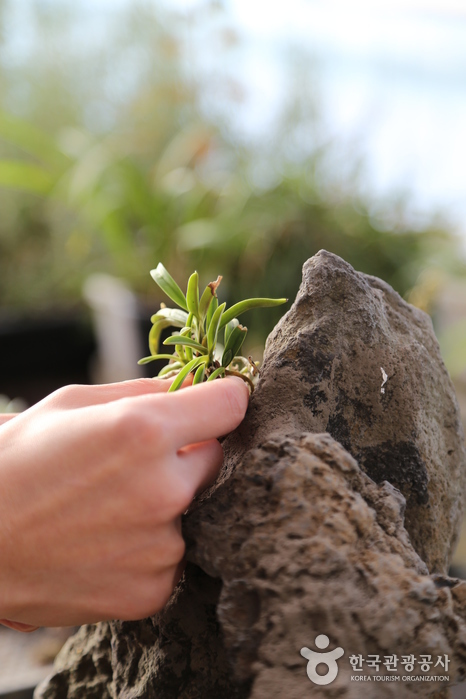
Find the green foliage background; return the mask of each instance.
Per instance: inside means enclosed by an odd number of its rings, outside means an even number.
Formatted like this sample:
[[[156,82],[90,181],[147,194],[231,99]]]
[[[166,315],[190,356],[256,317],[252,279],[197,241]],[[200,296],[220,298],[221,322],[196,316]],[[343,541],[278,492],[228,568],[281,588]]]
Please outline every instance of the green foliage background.
[[[147,272],[161,260],[181,285],[195,267],[204,283],[223,275],[222,289],[229,303],[248,296],[287,296],[292,300],[300,283],[302,263],[322,247],[339,254],[359,270],[378,276],[430,311],[436,286],[425,281],[439,274],[465,274],[458,242],[443,220],[431,218],[413,227],[405,200],[373,202],[360,195],[356,172],[343,175],[329,156],[330,146],[301,147],[301,134],[318,120],[315,100],[300,78],[296,61],[291,61],[289,97],[266,145],[237,142],[227,120],[206,106],[229,95],[232,110],[241,91],[228,75],[221,87],[207,75],[194,75],[189,66],[189,32],[184,19],[141,2],[128,11],[110,13],[104,41],[88,42],[84,52],[76,35],[82,18],[78,6],[31,1],[29,11],[30,53],[22,60],[11,61],[5,39],[0,56],[0,87],[3,96],[0,123],[0,298],[2,307],[32,310],[80,303],[82,282],[91,272],[104,271],[123,277],[148,301],[156,291]],[[259,342],[282,312],[282,308],[249,319]],[[224,28],[222,50],[227,54],[239,39]],[[0,10],[5,35],[12,3],[2,0]],[[206,2],[202,12],[219,12],[218,4]],[[192,22],[204,21],[200,11]]]

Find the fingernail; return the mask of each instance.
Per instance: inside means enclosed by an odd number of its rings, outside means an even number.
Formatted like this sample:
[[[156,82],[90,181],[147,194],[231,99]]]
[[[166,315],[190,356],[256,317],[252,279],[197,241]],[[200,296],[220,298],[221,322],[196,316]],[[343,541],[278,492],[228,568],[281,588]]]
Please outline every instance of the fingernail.
[[[249,389],[245,381],[244,381],[240,378],[236,376],[230,376],[232,375],[225,377],[228,381],[232,381],[242,385],[249,395]]]

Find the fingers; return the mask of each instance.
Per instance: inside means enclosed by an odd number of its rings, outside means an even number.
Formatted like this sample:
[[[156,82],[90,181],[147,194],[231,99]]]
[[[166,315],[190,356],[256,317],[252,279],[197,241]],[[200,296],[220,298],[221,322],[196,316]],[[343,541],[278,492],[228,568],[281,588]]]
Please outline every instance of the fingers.
[[[191,444],[205,441],[222,436],[230,432],[240,424],[246,412],[249,398],[249,390],[241,379],[234,377],[230,377],[192,386],[187,390],[171,394],[164,399],[164,418],[178,448]]]
[[[209,441],[188,446],[178,451],[178,468],[182,473],[185,480],[189,485],[189,489],[193,497],[199,494],[215,481],[223,462],[223,450],[219,442],[215,439]]]
[[[5,626],[18,631],[25,633],[31,633],[41,627],[35,626],[29,624],[25,624],[20,622],[11,621],[6,619],[0,619],[0,623]]]
[[[121,399],[167,392],[173,379],[139,378],[139,379],[124,381],[116,383],[96,385],[73,385],[65,386],[49,396],[48,400],[57,407],[64,408],[74,408],[109,403]],[[183,384],[183,388],[192,383],[192,375],[189,375]]]
[[[3,423],[4,424],[13,418],[18,414],[14,413],[3,413],[5,414],[0,414],[0,427]]]

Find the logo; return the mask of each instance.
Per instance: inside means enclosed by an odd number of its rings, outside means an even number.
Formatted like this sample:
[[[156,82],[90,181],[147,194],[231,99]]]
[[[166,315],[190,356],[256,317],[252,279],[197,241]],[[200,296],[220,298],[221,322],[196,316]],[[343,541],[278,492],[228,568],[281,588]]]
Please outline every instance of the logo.
[[[318,685],[327,685],[334,681],[338,674],[338,666],[336,660],[344,655],[344,650],[340,647],[336,648],[332,651],[324,652],[316,652],[304,646],[299,653],[308,660],[307,669],[307,675],[310,681]],[[326,635],[322,634],[315,637],[315,646],[322,650],[328,648],[330,641]],[[318,674],[316,669],[321,664],[327,666],[328,670],[326,674]]]

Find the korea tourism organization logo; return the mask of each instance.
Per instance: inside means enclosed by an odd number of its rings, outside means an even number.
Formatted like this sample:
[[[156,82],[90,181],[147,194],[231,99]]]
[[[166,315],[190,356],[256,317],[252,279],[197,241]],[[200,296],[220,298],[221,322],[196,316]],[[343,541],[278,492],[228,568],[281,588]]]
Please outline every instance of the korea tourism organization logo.
[[[352,670],[351,681],[361,682],[447,682],[451,679],[447,674],[450,662],[448,654],[434,656],[423,653],[417,657],[412,654],[399,656],[395,654],[382,656],[374,654],[370,654],[365,657],[360,654],[353,654],[347,657]],[[308,679],[316,685],[327,685],[333,682],[338,676],[339,668],[337,661],[345,654],[345,649],[338,647],[330,651],[326,651],[330,644],[329,638],[324,633],[315,637],[314,644],[320,651],[312,650],[306,646],[300,649],[300,655],[308,661],[306,670]],[[320,672],[316,671],[320,665]]]
[[[338,666],[336,661],[344,654],[344,650],[339,647],[329,652],[316,652],[304,646],[300,652],[303,657],[308,659],[307,672],[308,677],[314,684],[323,685],[327,685],[334,681],[338,674]],[[330,641],[326,635],[322,634],[317,636],[314,642],[317,648],[322,650],[328,648]],[[327,672],[322,675],[317,673],[317,666],[322,665],[327,667]]]

